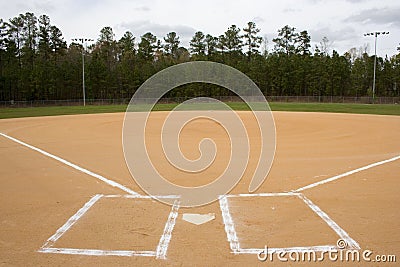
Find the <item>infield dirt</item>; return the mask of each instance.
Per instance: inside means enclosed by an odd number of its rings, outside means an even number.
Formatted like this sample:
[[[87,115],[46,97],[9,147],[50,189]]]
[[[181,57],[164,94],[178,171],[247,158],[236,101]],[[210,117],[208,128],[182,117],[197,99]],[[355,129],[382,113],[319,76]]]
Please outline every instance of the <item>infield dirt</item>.
[[[180,208],[165,260],[137,256],[129,257],[49,254],[37,252],[48,238],[52,235],[95,194],[126,194],[117,189],[4,137],[0,137],[0,209],[0,266],[140,266],[156,265],[187,266],[205,266],[284,265],[275,259],[273,263],[260,263],[255,255],[235,255],[231,253],[218,202],[195,208]],[[277,148],[274,162],[268,177],[256,193],[273,192],[287,192],[366,165],[400,155],[400,117],[396,116],[314,113],[274,112],[277,135]],[[365,249],[371,250],[376,254],[394,254],[400,257],[400,214],[398,210],[400,203],[399,185],[400,161],[396,160],[302,192],[325,212]],[[121,138],[124,113],[10,119],[0,120],[0,132],[13,137],[124,185],[139,193],[145,194],[132,178],[125,164]],[[56,243],[54,247],[132,250],[155,250],[169,213],[170,207],[152,200],[116,199],[101,199]],[[266,245],[281,247],[335,244],[338,237],[320,218],[298,199],[290,197],[255,197],[247,199],[235,198],[230,200],[231,213],[242,247],[262,247]],[[181,143],[185,156],[193,159],[199,156],[198,143],[204,137],[211,137],[218,146],[218,155],[213,165],[202,173],[191,177],[169,166],[160,147],[160,128],[168,112],[156,112],[151,115],[148,134],[148,152],[159,171],[173,182],[187,186],[195,186],[208,183],[225,168],[230,148],[225,131],[209,121],[198,120],[183,129]],[[246,125],[251,143],[250,162],[242,179],[230,194],[246,193],[257,159],[259,145],[257,127],[250,112],[238,112]],[[216,213],[216,219],[199,227],[181,220],[184,212],[195,213]],[[334,263],[326,259],[322,266],[344,266],[343,262]],[[311,263],[301,263],[306,267]],[[348,263],[357,266],[361,263]]]

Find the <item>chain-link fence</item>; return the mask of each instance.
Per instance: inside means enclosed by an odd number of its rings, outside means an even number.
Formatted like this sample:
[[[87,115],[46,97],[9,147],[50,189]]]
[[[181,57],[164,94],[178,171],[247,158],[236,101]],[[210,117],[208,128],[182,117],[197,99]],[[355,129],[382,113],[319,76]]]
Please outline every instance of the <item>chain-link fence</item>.
[[[377,97],[374,99],[371,97],[351,97],[329,96],[267,96],[266,99],[270,102],[302,103],[343,103],[366,104],[396,104],[400,103],[400,97]],[[83,100],[73,99],[71,100],[44,100],[22,101],[0,101],[0,107],[33,107],[56,106],[83,106]],[[128,98],[123,98],[119,99],[86,99],[86,105],[127,105],[131,99]],[[175,97],[171,98],[163,98],[158,102],[163,104],[176,103],[181,103],[191,98],[188,97]],[[220,96],[214,98],[224,102],[241,102],[241,99],[237,96]],[[254,102],[258,101],[254,98]]]

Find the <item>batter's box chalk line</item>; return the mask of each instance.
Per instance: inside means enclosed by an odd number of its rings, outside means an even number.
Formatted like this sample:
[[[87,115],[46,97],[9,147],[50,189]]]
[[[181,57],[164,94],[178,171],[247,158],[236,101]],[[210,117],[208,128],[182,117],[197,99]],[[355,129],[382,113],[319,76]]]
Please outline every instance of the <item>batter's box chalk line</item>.
[[[61,227],[46,242],[38,251],[44,253],[50,253],[99,256],[144,256],[155,257],[161,259],[165,259],[178,214],[179,204],[179,196],[159,196],[156,198],[165,198],[176,199],[172,207],[157,248],[153,251],[113,250],[80,249],[66,248],[58,248],[54,247],[55,242],[69,230],[99,199],[104,198],[120,197],[127,198],[153,198],[149,196],[141,196],[136,192],[127,187],[57,156],[8,135],[0,132],[0,136],[4,137],[39,153],[47,157],[51,158],[76,170],[86,174],[111,186],[119,189],[130,195],[105,195],[99,194],[94,196],[75,214]],[[348,249],[360,249],[359,244],[355,241],[323,211],[300,192],[321,185],[331,182],[374,167],[398,160],[400,159],[400,154],[394,157],[367,165],[327,179],[308,185],[287,193],[270,193],[252,194],[224,195],[219,198],[223,221],[232,252],[235,254],[257,254],[265,250],[257,248],[253,248],[247,249],[241,248],[232,217],[229,210],[228,198],[237,197],[266,197],[289,196],[297,196],[338,234],[341,239],[348,243]],[[287,248],[270,248],[269,253],[283,251],[289,252],[294,251],[328,251],[338,247],[329,245],[327,246],[297,247]]]
[[[38,251],[42,253],[68,254],[73,255],[102,256],[123,256],[127,257],[136,256],[154,257],[158,259],[166,259],[166,257],[173,230],[178,216],[179,205],[179,201],[176,196],[159,196],[156,198],[163,198],[176,199],[172,206],[162,234],[157,247],[153,250],[135,251],[137,250],[110,250],[88,249],[66,248],[60,248],[54,247],[55,243],[76,223],[81,219],[94,204],[102,198],[117,198],[140,199],[152,199],[155,197],[136,195],[107,195],[97,194],[91,198],[88,202],[71,217],[67,221],[64,225],[59,228],[46,242]]]
[[[286,193],[271,193],[249,194],[226,195],[220,196],[219,201],[223,222],[228,241],[230,245],[231,253],[236,254],[259,254],[265,252],[265,248],[242,248],[239,241],[238,235],[235,229],[235,225],[230,212],[228,199],[231,198],[264,197],[271,197],[294,196],[298,197],[300,199],[314,212],[338,235],[340,239],[345,241],[347,245],[346,249],[354,249],[359,250],[360,248],[359,244],[353,239],[335,222],[322,210],[310,200],[301,193],[295,192],[288,192]],[[275,253],[284,252],[288,253],[293,252],[327,252],[334,249],[341,249],[336,245],[326,245],[324,246],[294,247],[278,248],[268,248],[268,253]]]

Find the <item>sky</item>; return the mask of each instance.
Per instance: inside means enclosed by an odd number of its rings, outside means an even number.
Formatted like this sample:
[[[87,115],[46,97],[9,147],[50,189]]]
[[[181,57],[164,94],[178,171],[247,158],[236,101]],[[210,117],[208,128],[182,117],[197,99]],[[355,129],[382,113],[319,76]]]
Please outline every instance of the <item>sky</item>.
[[[70,44],[72,38],[84,37],[97,40],[101,29],[106,26],[112,27],[117,41],[127,31],[131,31],[136,38],[136,42],[140,41],[140,36],[149,31],[161,39],[169,32],[174,31],[180,36],[181,45],[188,47],[190,39],[197,30],[217,36],[224,33],[230,25],[234,24],[241,28],[245,27],[248,21],[254,21],[260,30],[260,36],[267,38],[269,51],[273,49],[273,38],[277,37],[277,31],[286,25],[295,27],[298,32],[307,30],[311,37],[313,47],[321,42],[324,36],[328,38],[330,51],[334,49],[342,54],[354,47],[358,49],[364,47],[370,54],[374,54],[374,38],[370,36],[365,38],[364,33],[377,31],[389,32],[389,35],[379,35],[377,46],[377,54],[382,57],[386,55],[391,56],[397,53],[396,48],[400,46],[400,0],[282,0],[276,1],[230,0],[170,0],[166,1],[158,0],[88,0],[84,1],[72,0],[0,0],[0,18],[7,21],[21,13],[32,12],[38,17],[43,14],[49,15],[52,24],[60,28],[66,41]]]

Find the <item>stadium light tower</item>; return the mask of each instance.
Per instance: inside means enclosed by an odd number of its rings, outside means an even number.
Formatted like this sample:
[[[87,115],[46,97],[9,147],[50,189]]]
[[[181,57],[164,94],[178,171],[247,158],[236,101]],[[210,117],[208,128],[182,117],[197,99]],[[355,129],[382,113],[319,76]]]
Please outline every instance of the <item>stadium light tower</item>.
[[[87,47],[87,42],[91,42],[95,40],[91,39],[85,38],[75,38],[71,40],[77,42],[81,42],[82,46],[82,82],[83,100],[83,104],[85,107],[86,103],[85,85],[85,71],[84,54]]]
[[[382,34],[382,35],[389,34],[389,32],[374,32],[370,33],[365,33],[364,36],[373,36],[375,37],[374,46],[374,52],[375,50],[374,57],[374,65],[373,82],[373,101],[375,101],[375,89],[376,71],[376,63],[377,57],[376,53],[377,47],[377,37]]]

